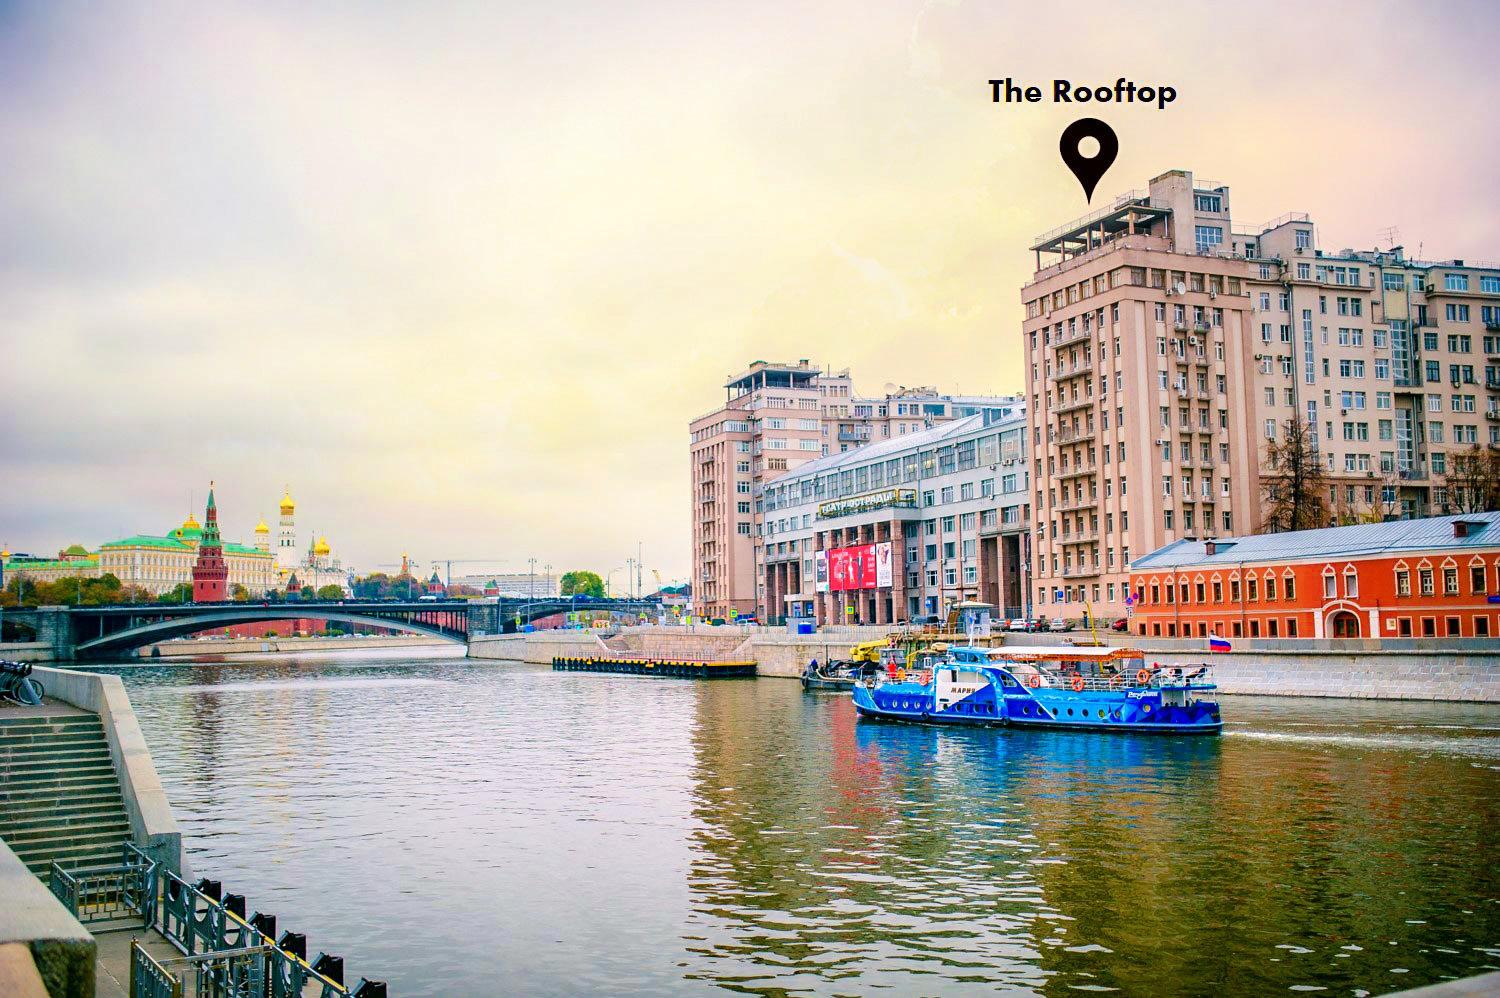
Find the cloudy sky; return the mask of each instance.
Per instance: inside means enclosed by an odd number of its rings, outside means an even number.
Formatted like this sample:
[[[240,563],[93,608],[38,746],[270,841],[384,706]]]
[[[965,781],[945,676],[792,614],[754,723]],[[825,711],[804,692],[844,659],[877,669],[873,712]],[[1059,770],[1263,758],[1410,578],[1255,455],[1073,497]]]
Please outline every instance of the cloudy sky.
[[[245,538],[290,482],[304,529],[317,528],[354,565],[458,556],[609,570],[644,544],[646,564],[685,578],[689,561],[687,421],[721,402],[724,376],[758,357],[848,366],[867,392],[891,382],[979,392],[1020,388],[1018,288],[1029,273],[1031,237],[1087,209],[1055,146],[1077,108],[992,106],[987,79],[1167,82],[1181,95],[1172,108],[1106,107],[1121,153],[1098,190],[1104,198],[1174,167],[1232,185],[1237,225],[1308,210],[1326,246],[1375,246],[1387,226],[1423,257],[1500,258],[1495,170],[1499,9],[1488,3],[1098,4],[851,0],[817,2],[279,3],[0,3],[0,542],[35,552],[169,528],[215,478],[228,536]]]

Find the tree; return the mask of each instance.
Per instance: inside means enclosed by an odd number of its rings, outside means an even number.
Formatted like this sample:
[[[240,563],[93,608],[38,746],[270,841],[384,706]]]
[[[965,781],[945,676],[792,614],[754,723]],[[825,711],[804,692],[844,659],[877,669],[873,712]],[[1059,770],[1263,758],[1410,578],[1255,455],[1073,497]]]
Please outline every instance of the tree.
[[[1308,423],[1299,415],[1295,415],[1283,424],[1277,437],[1270,438],[1266,446],[1266,470],[1262,477],[1262,489],[1266,498],[1261,532],[1269,533],[1311,529],[1328,526],[1329,521],[1328,484],[1318,445],[1316,426]]]
[[[157,600],[163,603],[178,604],[192,602],[193,588],[190,583],[179,583],[170,590],[160,595]]]
[[[250,598],[250,594],[248,590],[244,585],[236,583],[231,590],[231,598],[237,602],[247,602]]]
[[[601,598],[605,595],[603,579],[595,572],[584,570],[574,570],[564,573],[560,580],[560,594],[564,596],[575,595],[582,595]]]
[[[342,587],[333,584],[329,584],[321,587],[316,590],[316,598],[325,601],[338,601],[344,599],[344,591]]]
[[[1446,476],[1449,508],[1461,513],[1474,513],[1500,510],[1500,452],[1476,444],[1464,451],[1448,455],[1448,472]]]

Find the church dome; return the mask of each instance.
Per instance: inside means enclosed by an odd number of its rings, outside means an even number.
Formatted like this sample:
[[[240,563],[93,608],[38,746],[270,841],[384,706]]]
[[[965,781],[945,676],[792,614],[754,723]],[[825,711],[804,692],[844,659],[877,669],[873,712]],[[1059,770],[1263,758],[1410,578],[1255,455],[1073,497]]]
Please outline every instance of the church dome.
[[[257,525],[253,531],[257,534],[269,534],[270,529],[263,519]]]
[[[317,541],[313,549],[315,555],[324,556],[330,553],[331,549],[326,537],[320,537]]]
[[[284,515],[292,515],[295,511],[295,503],[290,495],[289,486],[285,491],[280,503],[280,512]]]

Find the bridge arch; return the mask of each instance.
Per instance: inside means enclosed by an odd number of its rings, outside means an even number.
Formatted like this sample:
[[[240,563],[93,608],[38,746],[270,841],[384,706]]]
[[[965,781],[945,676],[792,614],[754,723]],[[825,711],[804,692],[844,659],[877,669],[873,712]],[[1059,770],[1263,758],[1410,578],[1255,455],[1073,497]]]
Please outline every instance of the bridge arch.
[[[77,644],[75,653],[83,658],[93,654],[126,652],[155,643],[210,629],[238,624],[270,622],[280,620],[312,619],[380,627],[434,637],[461,644],[468,640],[465,632],[426,622],[347,611],[279,604],[268,607],[239,608],[187,617],[171,617],[135,625]]]

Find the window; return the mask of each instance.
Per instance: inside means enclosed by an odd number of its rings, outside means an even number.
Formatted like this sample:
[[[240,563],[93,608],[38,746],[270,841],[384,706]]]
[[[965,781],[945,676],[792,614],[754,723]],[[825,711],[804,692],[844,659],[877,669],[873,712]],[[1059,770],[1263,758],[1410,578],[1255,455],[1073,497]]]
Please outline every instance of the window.
[[[1311,238],[1311,231],[1303,229],[1294,230],[1295,246],[1297,250],[1305,250],[1310,248]]]
[[[1446,291],[1469,291],[1469,280],[1467,275],[1461,274],[1450,273],[1445,275],[1445,279],[1444,286]]]
[[[1421,595],[1434,595],[1434,575],[1432,569],[1419,569],[1419,582]]]
[[[751,524],[743,521],[737,524],[737,533],[740,535],[747,536],[751,534]]]
[[[1458,570],[1454,567],[1443,568],[1443,589],[1444,595],[1458,595],[1459,591],[1458,576]]]
[[[1223,243],[1223,228],[1219,226],[1213,226],[1197,225],[1195,229],[1195,246],[1199,253],[1211,252],[1215,248]]]
[[[1396,591],[1398,596],[1411,596],[1411,589],[1410,576],[1407,570],[1403,569],[1396,572]]]

